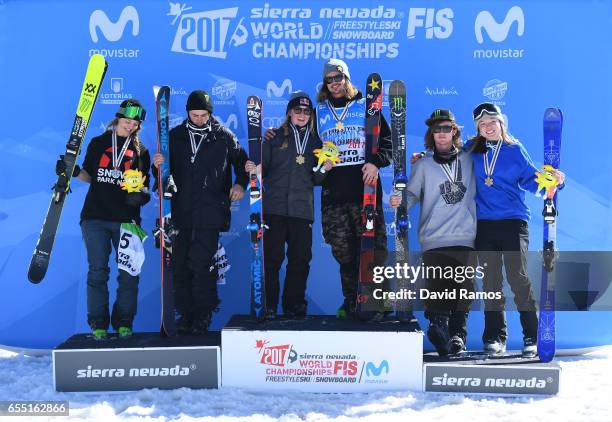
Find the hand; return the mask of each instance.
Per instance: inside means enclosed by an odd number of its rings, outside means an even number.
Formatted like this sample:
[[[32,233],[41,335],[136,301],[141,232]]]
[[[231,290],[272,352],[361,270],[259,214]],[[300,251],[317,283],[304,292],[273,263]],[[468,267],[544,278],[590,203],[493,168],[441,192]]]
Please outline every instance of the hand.
[[[552,172],[553,174],[553,175],[557,180],[559,185],[563,185],[565,180],[565,173],[557,169],[556,169]]]
[[[424,156],[424,154],[419,152],[420,153],[412,153],[410,161],[411,165],[415,164],[416,162]]]
[[[328,172],[334,167],[334,163],[330,160],[326,160],[323,164],[323,169],[326,171],[324,172]]]
[[[365,184],[374,185],[376,182],[378,175],[378,168],[374,165],[370,163],[366,163],[362,168],[363,177],[362,178]]]
[[[268,141],[272,139],[276,134],[276,129],[272,128],[268,128],[264,134],[264,139]]]
[[[155,167],[159,168],[160,165],[164,163],[165,160],[163,155],[160,153],[155,153],[153,157],[153,163]]]
[[[250,174],[251,173],[255,171],[256,171],[256,167],[257,167],[253,161],[248,160],[245,164],[245,171]]]
[[[240,200],[244,195],[245,191],[243,187],[237,184],[234,184],[231,189],[230,192],[230,199],[232,202]]]
[[[398,195],[394,195],[390,196],[390,201],[389,203],[392,208],[396,208],[400,205],[401,201],[401,197]]]
[[[55,168],[55,172],[57,176],[60,176],[65,175],[67,168],[66,164],[64,160],[64,155],[60,155],[60,158],[57,160]],[[77,163],[74,167],[72,177],[78,177],[79,174],[81,170]]]

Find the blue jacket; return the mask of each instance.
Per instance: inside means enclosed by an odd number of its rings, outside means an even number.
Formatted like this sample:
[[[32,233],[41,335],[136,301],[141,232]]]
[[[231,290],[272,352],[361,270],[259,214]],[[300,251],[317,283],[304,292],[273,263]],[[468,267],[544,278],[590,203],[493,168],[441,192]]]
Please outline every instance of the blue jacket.
[[[480,220],[520,219],[526,221],[530,220],[530,211],[525,201],[525,190],[534,193],[538,190],[535,180],[537,170],[523,145],[517,141],[516,145],[503,142],[492,177],[494,183],[490,187],[485,184],[484,154],[476,152],[472,153],[476,183],[476,195],[477,217]],[[467,142],[465,148],[467,149],[471,147],[472,142]],[[492,152],[489,147],[489,162],[492,157]]]

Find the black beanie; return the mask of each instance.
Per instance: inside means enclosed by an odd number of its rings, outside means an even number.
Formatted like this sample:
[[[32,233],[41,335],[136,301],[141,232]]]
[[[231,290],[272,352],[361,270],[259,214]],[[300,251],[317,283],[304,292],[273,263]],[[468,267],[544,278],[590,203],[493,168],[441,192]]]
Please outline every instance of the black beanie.
[[[138,100],[132,98],[122,101],[119,109],[116,113],[115,116],[119,118],[127,118],[135,120],[140,122],[145,121],[146,111]],[[126,115],[126,109],[129,108],[138,108],[137,115]]]
[[[296,91],[291,94],[287,106],[286,111],[286,115],[293,107],[303,106],[308,108],[313,109],[312,103],[307,93],[303,91]]]
[[[210,97],[205,91],[198,90],[191,92],[188,98],[186,106],[186,111],[197,110],[207,110],[211,115],[213,112],[213,105]]]

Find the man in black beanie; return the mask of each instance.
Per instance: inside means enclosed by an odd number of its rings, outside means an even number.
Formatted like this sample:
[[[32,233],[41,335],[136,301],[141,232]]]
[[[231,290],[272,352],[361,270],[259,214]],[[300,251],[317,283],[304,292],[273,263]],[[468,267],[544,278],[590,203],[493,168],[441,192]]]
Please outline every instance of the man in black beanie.
[[[230,228],[230,206],[232,201],[238,201],[243,197],[248,180],[248,176],[244,169],[247,156],[234,134],[218,122],[213,116],[213,104],[207,92],[196,90],[189,95],[186,107],[188,118],[170,131],[170,172],[173,181],[171,207],[173,225],[179,231],[173,243],[173,279],[175,304],[178,315],[177,328],[180,333],[202,333],[207,331],[214,311],[220,302],[217,294],[216,273],[213,258],[216,252],[220,232]],[[163,156],[158,153],[153,156],[153,166],[158,167],[163,161]],[[231,166],[234,170],[235,180],[232,185]],[[152,173],[157,175],[156,167]]]

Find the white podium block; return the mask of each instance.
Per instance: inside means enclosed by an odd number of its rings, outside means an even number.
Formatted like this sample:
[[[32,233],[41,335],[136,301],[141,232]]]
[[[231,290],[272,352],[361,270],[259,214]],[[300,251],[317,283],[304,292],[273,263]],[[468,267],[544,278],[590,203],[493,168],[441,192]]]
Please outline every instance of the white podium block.
[[[317,316],[302,320],[275,321],[259,324],[248,317],[234,316],[222,331],[222,385],[227,386],[264,390],[295,390],[313,392],[363,392],[383,390],[407,390],[422,391],[422,364],[423,334],[416,323],[409,324],[392,322],[372,323],[338,320],[333,317]]]

